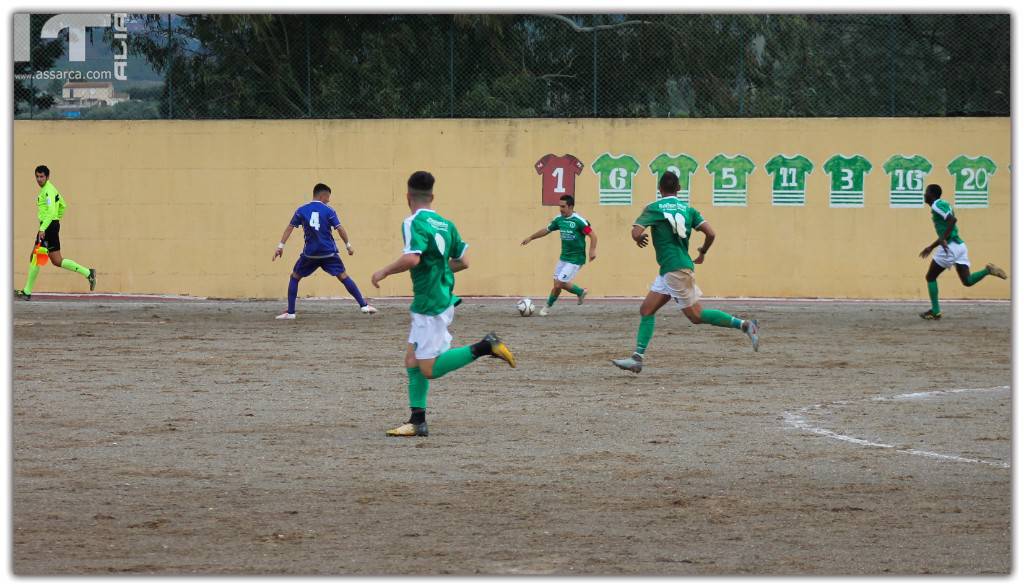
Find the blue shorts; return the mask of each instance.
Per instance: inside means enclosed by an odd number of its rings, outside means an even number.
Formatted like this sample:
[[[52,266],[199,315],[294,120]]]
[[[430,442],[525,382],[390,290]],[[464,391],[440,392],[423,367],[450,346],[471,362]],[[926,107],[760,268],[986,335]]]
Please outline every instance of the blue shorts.
[[[315,272],[318,268],[322,269],[330,275],[337,276],[346,272],[345,267],[339,255],[336,254],[332,256],[321,258],[310,258],[300,255],[293,269],[293,272],[304,278]]]

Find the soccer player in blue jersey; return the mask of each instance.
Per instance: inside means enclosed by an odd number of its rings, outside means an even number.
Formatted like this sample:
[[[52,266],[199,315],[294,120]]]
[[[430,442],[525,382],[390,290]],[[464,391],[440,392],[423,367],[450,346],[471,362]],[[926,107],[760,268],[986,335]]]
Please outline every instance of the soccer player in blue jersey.
[[[319,268],[338,279],[355,299],[364,314],[372,314],[378,311],[366,302],[356,284],[347,274],[331,232],[336,229],[343,241],[350,256],[354,254],[354,250],[349,241],[347,233],[342,226],[336,213],[328,204],[331,197],[331,189],[323,183],[318,183],[313,189],[313,200],[297,209],[285,230],[273,256],[272,261],[282,256],[284,247],[294,228],[301,226],[304,232],[305,246],[293,269],[288,288],[288,307],[285,313],[278,315],[276,319],[292,320],[296,318],[295,307],[299,281]]]

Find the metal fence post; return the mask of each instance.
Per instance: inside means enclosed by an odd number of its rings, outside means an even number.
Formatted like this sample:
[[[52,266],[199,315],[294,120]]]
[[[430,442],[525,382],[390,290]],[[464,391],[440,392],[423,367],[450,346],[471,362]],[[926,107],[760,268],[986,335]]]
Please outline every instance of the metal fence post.
[[[454,103],[455,99],[454,80],[454,29],[455,15],[453,14],[450,19],[449,26],[449,88],[450,118],[454,118]]]
[[[888,49],[890,69],[890,116],[896,116],[896,74],[895,47],[896,43],[895,32],[895,20],[898,16],[892,15],[889,20],[889,38]]]
[[[308,14],[303,17],[304,22],[305,42],[306,64],[306,90],[307,112],[307,117],[312,118],[311,91],[311,60],[310,51],[309,18]]]
[[[174,103],[172,77],[173,55],[172,39],[171,18],[171,14],[167,14],[167,37],[168,57],[166,78],[165,82],[168,90],[168,118],[173,120],[173,105]]]
[[[592,94],[593,110],[593,116],[598,117],[598,71],[597,42],[597,31],[595,27],[593,31],[593,90]],[[597,23],[597,15],[592,15],[592,26],[596,27]]]

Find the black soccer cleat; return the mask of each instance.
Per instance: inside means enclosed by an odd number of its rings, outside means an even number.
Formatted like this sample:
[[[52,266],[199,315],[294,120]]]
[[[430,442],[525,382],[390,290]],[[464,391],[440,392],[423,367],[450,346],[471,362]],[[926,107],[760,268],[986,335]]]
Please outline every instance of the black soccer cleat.
[[[94,291],[96,286],[96,269],[90,269],[87,278],[89,285],[90,291]]]
[[[31,294],[26,293],[22,290],[14,290],[14,297],[16,300],[31,301]]]
[[[943,316],[941,312],[935,314],[930,308],[928,310],[919,314],[920,318],[927,320],[940,320]]]

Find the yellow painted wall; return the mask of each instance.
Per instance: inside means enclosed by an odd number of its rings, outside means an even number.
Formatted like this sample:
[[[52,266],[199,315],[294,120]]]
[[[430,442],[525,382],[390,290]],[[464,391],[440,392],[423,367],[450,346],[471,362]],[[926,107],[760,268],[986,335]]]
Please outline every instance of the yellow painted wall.
[[[162,293],[234,298],[285,298],[288,274],[301,247],[301,233],[293,234],[282,260],[271,262],[272,253],[295,208],[307,201],[313,184],[321,180],[334,188],[333,204],[349,232],[357,254],[343,259],[366,295],[409,295],[410,283],[406,276],[389,277],[377,293],[368,276],[401,253],[401,221],[408,215],[404,185],[412,170],[427,169],[437,176],[435,210],[454,220],[470,246],[471,269],[458,275],[457,290],[462,295],[545,295],[560,248],[556,234],[522,248],[518,242],[547,223],[558,209],[540,206],[541,180],[533,166],[543,154],[575,154],[588,168],[577,179],[577,211],[590,220],[599,236],[599,259],[583,268],[577,280],[595,295],[643,295],[657,271],[653,251],[637,249],[629,238],[630,225],[657,190],[647,165],[658,153],[688,153],[702,165],[692,178],[692,201],[719,234],[705,265],[698,267],[698,282],[708,296],[874,298],[927,299],[923,277],[928,263],[916,256],[935,236],[927,209],[893,209],[888,206],[889,177],[881,168],[892,154],[924,155],[934,166],[925,183],[940,183],[951,200],[954,186],[945,166],[959,154],[988,156],[1000,167],[991,179],[989,208],[957,210],[975,270],[991,260],[1009,270],[1011,234],[1010,197],[1010,122],[1008,118],[956,118],[952,119],[578,120],[181,121],[14,121],[14,285],[23,284],[35,226],[33,167],[42,162],[52,169],[52,180],[69,202],[61,233],[64,256],[99,270],[99,292]],[[866,206],[862,209],[833,209],[828,206],[829,178],[820,167],[837,153],[865,155],[874,166],[866,181]],[[746,208],[712,207],[711,177],[703,166],[718,153],[745,154],[756,163]],[[806,155],[816,166],[808,181],[808,204],[799,208],[771,207],[771,180],[763,164],[778,153]],[[632,207],[598,206],[597,177],[588,166],[604,152],[633,154],[641,166],[634,183]],[[943,298],[1010,298],[1010,282],[990,279],[968,290],[950,273],[939,279]],[[46,266],[37,281],[37,292],[74,292],[88,289],[81,276]],[[347,296],[335,280],[320,272],[302,282],[300,296]]]

